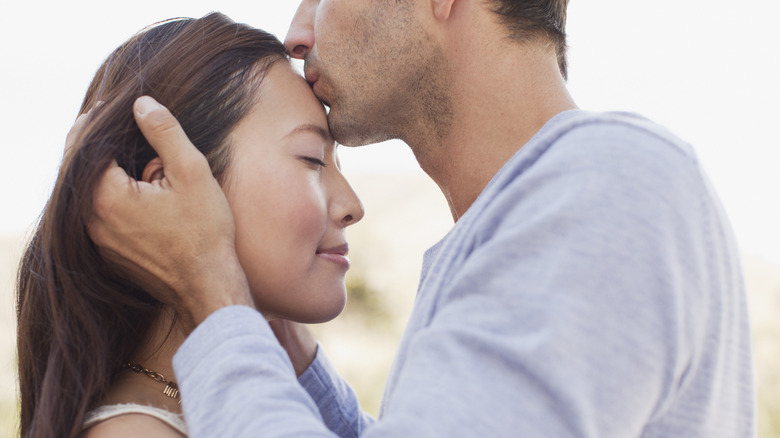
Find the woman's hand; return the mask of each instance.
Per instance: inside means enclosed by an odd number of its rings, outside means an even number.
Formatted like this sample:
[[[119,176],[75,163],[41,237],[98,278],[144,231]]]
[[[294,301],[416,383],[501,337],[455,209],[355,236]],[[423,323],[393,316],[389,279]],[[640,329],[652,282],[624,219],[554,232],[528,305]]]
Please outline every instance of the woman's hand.
[[[168,110],[149,97],[141,97],[134,104],[134,114],[141,131],[162,160],[162,174],[145,181],[138,181],[130,177],[115,163],[106,170],[94,194],[94,214],[88,225],[89,235],[105,258],[112,262],[162,302],[172,305],[178,313],[187,333],[213,312],[228,305],[253,305],[246,278],[235,251],[233,218],[227,201],[218,183],[213,177],[206,159],[191,143],[177,121]],[[69,142],[80,136],[69,134]]]

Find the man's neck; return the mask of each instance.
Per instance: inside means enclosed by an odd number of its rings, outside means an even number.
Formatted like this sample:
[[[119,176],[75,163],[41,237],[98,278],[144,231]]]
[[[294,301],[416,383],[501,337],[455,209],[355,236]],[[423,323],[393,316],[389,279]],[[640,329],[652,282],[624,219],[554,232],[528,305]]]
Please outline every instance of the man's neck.
[[[441,141],[429,138],[412,139],[408,141],[422,168],[438,185],[446,197],[455,222],[465,213],[499,169],[553,117],[563,111],[576,108],[557,69],[557,63],[554,56],[541,50],[535,51],[524,47],[511,55],[481,56],[479,62],[466,62],[455,66],[452,88],[454,116],[451,133]],[[505,41],[511,45],[517,42]]]

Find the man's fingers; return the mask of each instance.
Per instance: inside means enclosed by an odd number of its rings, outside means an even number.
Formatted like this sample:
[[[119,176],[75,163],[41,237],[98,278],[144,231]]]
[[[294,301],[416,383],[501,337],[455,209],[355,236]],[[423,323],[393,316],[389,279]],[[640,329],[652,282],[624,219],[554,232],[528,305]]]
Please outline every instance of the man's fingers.
[[[74,123],[67,135],[63,155],[64,157],[69,155],[73,148],[77,140],[81,135],[86,125],[87,118],[89,113],[84,113],[79,116]]]
[[[199,172],[208,172],[208,176],[212,177],[204,156],[192,144],[178,122],[168,109],[149,96],[142,96],[135,101],[134,112],[136,122],[147,140],[159,155],[163,162],[166,177],[172,182],[178,179],[183,180],[199,176]]]
[[[93,194],[93,216],[88,225],[88,229],[90,236],[95,241],[99,240],[92,233],[92,228],[96,222],[100,222],[112,217],[111,214],[117,203],[121,203],[129,195],[133,188],[132,179],[114,160],[111,165],[104,172]]]
[[[63,156],[64,157],[68,156],[83,132],[86,126],[89,116],[96,107],[100,106],[103,102],[97,102],[96,105],[91,108],[85,113],[79,115],[67,135]]]

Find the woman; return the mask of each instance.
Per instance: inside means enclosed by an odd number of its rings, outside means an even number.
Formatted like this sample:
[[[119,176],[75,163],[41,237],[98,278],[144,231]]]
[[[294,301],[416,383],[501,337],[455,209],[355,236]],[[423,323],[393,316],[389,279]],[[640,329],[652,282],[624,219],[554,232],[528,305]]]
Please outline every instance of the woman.
[[[91,213],[91,195],[101,175],[115,160],[131,177],[148,182],[164,179],[165,169],[136,126],[131,109],[136,97],[150,95],[169,108],[181,123],[193,143],[205,155],[230,204],[235,223],[237,254],[247,276],[256,307],[269,319],[282,318],[302,322],[321,322],[335,317],[345,306],[344,275],[349,266],[344,228],[362,219],[362,205],[339,171],[334,142],[329,136],[324,109],[303,79],[292,71],[281,43],[270,34],[233,22],[219,13],[199,19],[176,19],[147,29],[118,48],[99,69],[82,104],[81,113],[92,108],[82,133],[64,158],[56,184],[20,266],[17,304],[19,372],[21,400],[21,434],[25,437],[109,437],[144,431],[144,435],[181,436],[185,434],[171,363],[172,356],[184,339],[175,315],[99,254],[87,235],[85,224]]]

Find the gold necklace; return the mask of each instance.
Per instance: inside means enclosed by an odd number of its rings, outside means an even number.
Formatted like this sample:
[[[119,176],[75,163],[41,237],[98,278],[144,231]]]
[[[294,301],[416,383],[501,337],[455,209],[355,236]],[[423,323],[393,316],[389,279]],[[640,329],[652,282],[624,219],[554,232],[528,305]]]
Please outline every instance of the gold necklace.
[[[166,385],[162,392],[166,396],[176,400],[179,405],[181,404],[181,400],[179,396],[179,390],[176,382],[167,380],[164,375],[144,367],[140,364],[128,363],[122,364],[122,369],[128,369],[137,373],[145,375],[160,383],[165,383]]]

